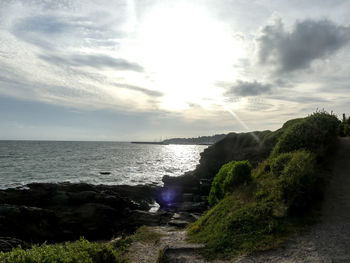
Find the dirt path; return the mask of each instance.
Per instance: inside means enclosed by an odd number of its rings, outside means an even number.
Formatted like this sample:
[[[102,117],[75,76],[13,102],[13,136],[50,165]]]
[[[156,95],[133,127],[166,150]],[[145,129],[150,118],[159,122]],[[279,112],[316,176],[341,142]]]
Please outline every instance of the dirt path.
[[[150,227],[150,230],[160,233],[162,236],[158,242],[154,243],[146,243],[136,242],[127,250],[129,251],[128,256],[129,260],[133,263],[156,263],[159,256],[160,250],[164,255],[164,261],[160,261],[163,262],[171,263],[175,262],[184,263],[188,262],[195,263],[207,263],[195,250],[204,246],[200,244],[190,244],[185,241],[185,236],[186,232],[173,227],[162,226],[164,227]]]
[[[332,177],[329,182],[320,216],[320,222],[312,227],[308,232],[301,236],[297,237],[292,241],[285,244],[280,248],[263,253],[259,255],[244,257],[234,262],[237,263],[277,262],[295,263],[293,262],[318,262],[341,263],[350,262],[350,138],[341,138],[338,151],[335,156],[335,160],[332,172]]]

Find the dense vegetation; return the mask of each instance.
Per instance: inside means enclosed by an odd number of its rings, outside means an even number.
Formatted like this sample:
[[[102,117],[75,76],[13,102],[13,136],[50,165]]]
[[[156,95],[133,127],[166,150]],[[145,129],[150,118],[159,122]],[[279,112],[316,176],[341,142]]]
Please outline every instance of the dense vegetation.
[[[268,158],[257,166],[250,175],[249,164],[245,162],[231,162],[223,166],[214,179],[209,198],[210,203],[214,206],[203,216],[188,228],[188,240],[195,242],[201,242],[206,244],[205,253],[208,257],[231,257],[273,247],[282,241],[291,232],[299,228],[301,217],[316,202],[320,199],[321,187],[321,173],[318,172],[328,150],[334,143],[337,137],[339,121],[334,115],[323,112],[317,112],[305,118],[288,121],[278,132],[278,136]],[[237,178],[238,173],[242,180],[237,180],[236,187],[224,187],[224,181],[235,182],[231,178]],[[235,172],[236,167],[243,165],[247,168],[244,172]]]
[[[50,245],[44,244],[40,246],[35,246],[30,249],[25,250],[19,247],[14,249],[10,252],[4,253],[0,251],[0,262],[5,263],[72,263],[124,263],[128,262],[122,255],[122,251],[125,247],[125,243],[121,242],[102,244],[92,243],[84,239],[80,239],[79,241]]]
[[[122,255],[132,242],[151,243],[155,243],[160,240],[161,234],[151,231],[147,226],[142,226],[137,230],[135,234],[130,236],[107,243],[98,243],[90,242],[83,238],[82,237],[79,241],[48,245],[44,243],[40,246],[36,245],[29,249],[23,249],[20,247],[14,249],[10,252],[0,252],[0,262],[3,263],[125,263],[130,262]]]
[[[249,183],[251,180],[251,171],[252,167],[248,161],[232,161],[222,166],[218,173],[215,177],[212,185],[208,200],[211,207],[215,205],[224,197],[226,193],[231,192],[240,185]]]
[[[350,117],[346,118],[345,114],[343,114],[343,118],[342,122],[339,127],[339,135],[343,137],[346,136],[350,136]]]

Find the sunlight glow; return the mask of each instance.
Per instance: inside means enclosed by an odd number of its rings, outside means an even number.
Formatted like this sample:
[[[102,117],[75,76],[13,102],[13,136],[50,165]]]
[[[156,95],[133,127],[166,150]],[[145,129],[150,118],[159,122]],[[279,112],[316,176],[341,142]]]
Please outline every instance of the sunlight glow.
[[[222,91],[215,87],[215,82],[235,79],[235,73],[233,65],[238,59],[244,55],[242,44],[234,38],[233,33],[216,20],[201,6],[183,3],[170,6],[157,6],[148,13],[140,24],[138,32],[138,44],[128,53],[138,57],[145,69],[153,76],[153,87],[165,94],[160,107],[170,110],[182,110],[188,108],[188,103],[195,103],[205,107],[207,103],[201,98],[220,98]]]
[[[221,104],[223,108],[234,117],[234,119],[240,123],[240,125],[242,125],[247,132],[248,132],[252,131],[250,129],[242,119],[226,104],[224,102],[220,103],[219,101],[220,106]],[[251,132],[252,137],[259,143],[261,143],[261,141],[257,135],[253,132]]]

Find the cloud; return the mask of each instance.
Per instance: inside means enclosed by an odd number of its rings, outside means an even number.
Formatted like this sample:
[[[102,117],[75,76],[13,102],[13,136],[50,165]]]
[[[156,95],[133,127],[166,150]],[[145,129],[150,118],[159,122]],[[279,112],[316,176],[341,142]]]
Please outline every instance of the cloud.
[[[119,88],[124,88],[126,89],[140,92],[151,97],[160,97],[164,95],[162,92],[154,90],[151,90],[144,88],[132,85],[126,84],[122,84],[116,83],[115,86],[117,86]]]
[[[269,93],[272,91],[272,85],[268,84],[263,84],[259,82],[256,81],[250,82],[238,80],[236,84],[231,87],[230,88],[226,93],[228,95],[233,95],[245,97],[248,96],[256,96],[264,94]]]
[[[124,59],[119,58],[115,58],[104,55],[73,55],[69,57],[61,57],[53,55],[39,55],[39,58],[43,60],[52,64],[58,64],[71,66],[78,67],[82,67],[86,66],[96,68],[110,67],[119,70],[127,70],[139,72],[143,72],[143,67],[136,63],[130,62]]]
[[[313,61],[317,59],[322,59],[334,53],[346,45],[350,39],[350,28],[338,25],[328,20],[319,20],[321,21],[307,20],[297,22],[291,32],[285,31],[282,20],[276,20],[274,24],[266,26],[262,30],[262,35],[258,40],[258,54],[260,63],[273,65],[276,69],[277,73],[283,73],[292,72],[301,69],[308,68]]]
[[[47,50],[52,50],[60,47],[65,49],[70,46],[74,46],[78,44],[82,44],[86,46],[94,46],[101,47],[105,46],[114,47],[119,45],[119,39],[125,36],[125,34],[117,28],[105,25],[108,22],[101,22],[101,17],[108,17],[111,15],[107,13],[99,13],[98,15],[82,16],[72,15],[68,14],[62,15],[53,14],[49,15],[38,15],[21,18],[16,21],[11,28],[12,34],[26,42]],[[108,21],[114,25],[118,25],[122,24],[122,21]]]

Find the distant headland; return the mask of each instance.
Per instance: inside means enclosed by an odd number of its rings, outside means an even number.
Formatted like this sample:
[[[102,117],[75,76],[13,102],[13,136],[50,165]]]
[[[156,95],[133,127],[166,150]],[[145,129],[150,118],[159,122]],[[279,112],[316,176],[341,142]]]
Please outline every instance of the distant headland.
[[[171,144],[188,145],[212,145],[217,142],[224,138],[227,134],[215,134],[217,135],[207,136],[201,136],[193,138],[174,138],[168,139],[161,141],[156,142],[142,141],[133,141],[130,143],[141,144],[150,144],[167,145]]]

